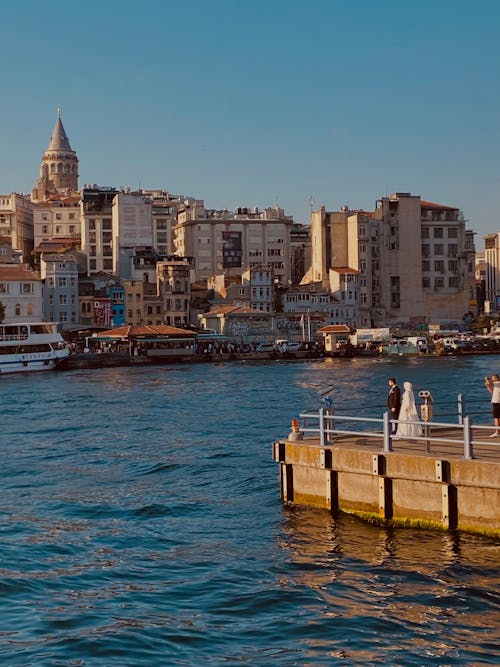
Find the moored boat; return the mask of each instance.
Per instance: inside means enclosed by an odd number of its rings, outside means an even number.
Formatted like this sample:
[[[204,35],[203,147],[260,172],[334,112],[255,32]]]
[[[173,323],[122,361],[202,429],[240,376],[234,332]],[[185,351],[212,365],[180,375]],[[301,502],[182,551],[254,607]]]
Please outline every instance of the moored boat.
[[[6,374],[53,370],[61,360],[68,356],[69,352],[62,336],[57,330],[57,323],[49,322],[0,324],[0,375]]]

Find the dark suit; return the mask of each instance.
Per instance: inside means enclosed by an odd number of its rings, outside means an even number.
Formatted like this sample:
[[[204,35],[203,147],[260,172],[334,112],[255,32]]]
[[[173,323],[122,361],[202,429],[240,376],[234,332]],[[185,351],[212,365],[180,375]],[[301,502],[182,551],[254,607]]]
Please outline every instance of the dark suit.
[[[397,385],[393,385],[390,390],[387,399],[387,406],[389,409],[390,415],[392,420],[398,420],[401,406],[401,393],[400,389]],[[393,433],[397,430],[394,424],[393,429]]]

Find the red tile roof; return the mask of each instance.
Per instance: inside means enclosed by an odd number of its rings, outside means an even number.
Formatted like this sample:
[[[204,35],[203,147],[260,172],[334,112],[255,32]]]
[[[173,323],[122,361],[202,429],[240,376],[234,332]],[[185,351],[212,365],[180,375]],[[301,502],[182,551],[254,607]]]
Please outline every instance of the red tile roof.
[[[217,307],[204,314],[207,315],[211,315],[220,314],[227,315],[231,314],[236,315],[269,315],[268,311],[263,311],[243,306],[223,305],[224,306]]]
[[[339,273],[346,274],[358,274],[359,272],[358,270],[348,267],[333,267],[332,270]]]
[[[455,211],[460,210],[456,207],[453,207],[432,202],[423,200],[421,200],[421,209],[447,210],[450,210]]]
[[[39,274],[27,268],[26,265],[5,265],[0,267],[0,281],[41,281]]]
[[[346,333],[351,334],[353,333],[353,329],[347,325],[327,325],[317,330],[318,333]]]
[[[121,337],[128,338],[143,336],[148,336],[152,337],[161,336],[179,336],[183,335],[187,337],[194,337],[195,334],[191,331],[167,325],[125,325],[123,326],[100,332],[98,336],[103,336],[120,338]]]

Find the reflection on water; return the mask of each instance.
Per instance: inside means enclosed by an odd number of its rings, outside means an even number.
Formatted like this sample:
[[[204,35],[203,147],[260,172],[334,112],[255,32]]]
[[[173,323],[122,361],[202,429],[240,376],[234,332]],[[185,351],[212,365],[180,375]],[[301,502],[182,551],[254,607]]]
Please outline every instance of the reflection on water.
[[[330,635],[331,644],[342,645],[342,657],[357,664],[444,664],[483,664],[495,664],[496,651],[492,651],[492,637],[498,637],[500,598],[499,546],[495,542],[464,534],[387,528],[369,525],[354,517],[343,515],[334,518],[324,511],[306,508],[285,508],[280,547],[288,554],[283,558],[289,561],[287,586],[291,588],[306,586],[314,591],[322,605],[321,614],[335,620]],[[338,636],[347,619],[369,619],[370,633],[377,632],[376,649],[366,650],[359,645],[366,644],[367,627],[364,623],[351,630],[351,636]],[[381,648],[385,654],[384,662],[379,660]],[[323,647],[325,639],[318,641]],[[318,639],[311,643],[317,647]]]
[[[469,535],[375,527],[348,515],[331,516],[327,511],[283,507],[279,493],[279,471],[271,456],[271,443],[288,432],[291,417],[320,403],[319,393],[332,384],[335,406],[362,404],[380,416],[389,374],[432,390],[440,400],[450,396],[457,388],[488,403],[481,382],[491,358],[447,361],[339,360],[287,364],[211,364],[173,367],[105,369],[97,371],[0,378],[2,421],[0,484],[0,664],[10,667],[86,667],[236,665],[271,667],[351,665],[490,665],[498,663],[498,544]]]

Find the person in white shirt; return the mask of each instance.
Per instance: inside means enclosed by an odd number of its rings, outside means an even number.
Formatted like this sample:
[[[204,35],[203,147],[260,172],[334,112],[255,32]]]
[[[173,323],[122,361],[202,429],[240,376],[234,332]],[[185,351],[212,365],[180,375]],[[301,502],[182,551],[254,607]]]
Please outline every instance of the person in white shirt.
[[[490,378],[485,376],[485,386],[491,394],[492,413],[494,422],[496,429],[489,437],[495,437],[500,436],[500,375],[495,374]]]

